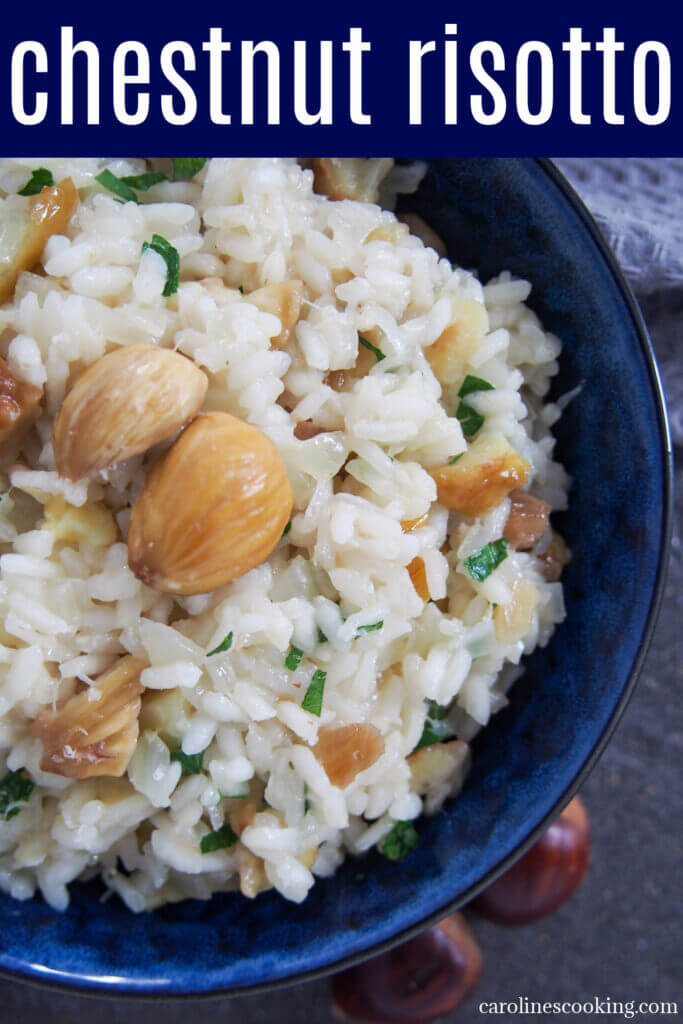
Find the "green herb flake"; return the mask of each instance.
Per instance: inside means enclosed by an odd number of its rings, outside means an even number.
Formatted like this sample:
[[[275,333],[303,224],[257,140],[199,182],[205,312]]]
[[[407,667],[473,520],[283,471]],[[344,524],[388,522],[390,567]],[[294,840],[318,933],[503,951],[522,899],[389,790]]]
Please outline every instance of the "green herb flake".
[[[398,862],[404,859],[415,847],[419,842],[419,835],[411,823],[407,821],[398,821],[379,846],[379,851],[388,859],[394,862]]]
[[[14,817],[23,809],[21,805],[27,803],[35,787],[35,783],[21,771],[7,773],[0,783],[0,818],[7,821]]]
[[[503,537],[486,545],[474,554],[465,560],[465,566],[471,577],[478,582],[482,582],[504,561],[508,553],[508,540]]]
[[[233,642],[233,633],[231,630],[219,645],[207,653],[207,657],[226,652],[230,650]]]
[[[464,452],[457,455],[456,455],[450,459],[448,461],[447,465],[453,465],[458,462],[458,460],[465,454]]]
[[[180,258],[177,249],[168,242],[164,237],[157,234],[153,234],[151,243],[145,241],[142,246],[142,253],[150,249],[156,252],[164,259],[167,269],[166,283],[162,293],[163,297],[168,297],[178,292],[180,265]]]
[[[106,169],[99,174],[95,176],[95,180],[99,182],[103,187],[124,201],[130,201],[138,204],[139,201],[133,188],[122,179],[113,174],[110,170]]]
[[[356,632],[356,638],[369,633],[380,630],[384,624],[383,620],[379,620],[378,622],[359,626]]]
[[[285,667],[290,671],[294,671],[298,668],[304,653],[301,649],[293,645],[291,645],[285,658],[284,663]]]
[[[171,762],[179,762],[181,765],[181,776],[189,776],[201,773],[203,758],[203,751],[193,755],[188,755],[183,752],[181,746],[172,750],[170,754],[170,758]]]
[[[304,802],[304,816],[309,813],[310,807],[310,802],[308,796],[309,791],[308,786],[306,782],[304,782],[303,792]]]
[[[310,684],[302,702],[302,709],[320,718],[322,708],[323,698],[323,693],[327,674],[325,671],[318,669],[314,673]]]
[[[427,715],[420,740],[415,747],[415,751],[450,739],[454,734],[453,730],[449,723],[444,720],[448,709],[431,700],[427,700]]]
[[[164,173],[157,171],[150,171],[137,175],[123,176],[120,180],[132,188],[139,191],[147,191],[153,186],[168,179]]]
[[[465,437],[469,438],[478,432],[484,422],[484,418],[468,404],[461,400],[456,411],[456,416],[460,423]],[[471,375],[466,375],[458,393],[459,397],[463,399],[469,395],[476,392],[494,390],[493,385],[481,378]]]
[[[426,699],[425,703],[426,703],[428,711],[428,716],[432,719],[439,721],[443,720],[448,710],[446,706],[438,704],[437,702],[431,699]]]
[[[456,416],[460,423],[463,433],[466,438],[470,438],[480,429],[484,422],[484,418],[470,406],[462,400],[457,407]]]
[[[173,158],[173,181],[185,180],[189,180],[202,169],[208,158]]]
[[[426,719],[421,737],[414,749],[416,751],[426,747],[432,746],[445,741],[453,736],[453,732],[446,722],[435,722],[429,719]]]
[[[459,398],[464,398],[473,392],[494,390],[494,386],[484,379],[471,375],[467,375],[464,380],[458,393]]]
[[[292,521],[290,520],[285,527],[283,531],[282,538],[286,537],[289,533],[291,529],[292,525]]]
[[[229,825],[225,824],[218,830],[205,834],[200,841],[200,849],[202,854],[204,854],[231,847],[238,839],[238,837]]]
[[[51,171],[42,167],[32,171],[31,177],[24,187],[17,194],[24,196],[33,196],[39,194],[44,187],[50,186],[54,186],[54,179]]]
[[[363,346],[374,354],[378,363],[385,358],[385,354],[377,347],[364,337],[359,334],[359,341]]]
[[[328,638],[322,630],[318,626],[317,633],[317,640],[319,644],[327,642]]]

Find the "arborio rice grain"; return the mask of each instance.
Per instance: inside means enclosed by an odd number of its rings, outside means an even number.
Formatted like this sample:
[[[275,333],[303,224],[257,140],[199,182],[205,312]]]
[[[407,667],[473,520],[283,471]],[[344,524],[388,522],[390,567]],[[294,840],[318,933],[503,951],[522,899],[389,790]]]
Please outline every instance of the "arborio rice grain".
[[[515,497],[503,489],[492,505],[468,516],[438,501],[451,487],[447,473],[482,444],[505,445],[529,467],[525,489],[557,510],[566,507],[567,476],[553,457],[552,425],[560,410],[544,401],[561,347],[524,304],[531,286],[504,273],[483,287],[474,274],[453,267],[377,204],[316,194],[322,173],[283,159],[213,159],[186,180],[163,180],[123,203],[95,179],[106,168],[119,179],[159,169],[172,178],[167,161],[0,160],[0,224],[6,224],[32,200],[16,196],[39,166],[73,180],[81,200],[63,233],[48,238],[37,266],[22,272],[0,309],[0,351],[12,376],[43,392],[38,418],[23,439],[5,444],[1,510],[0,756],[5,768],[0,801],[0,887],[20,900],[39,890],[54,908],[66,908],[70,882],[94,871],[134,912],[234,888],[251,897],[272,886],[288,899],[302,901],[318,876],[331,876],[347,852],[358,855],[377,845],[392,860],[405,855],[418,838],[409,822],[438,809],[463,783],[472,735],[502,706],[523,654],[546,642],[564,615],[559,569],[561,541],[543,526],[524,551],[502,541]],[[54,419],[69,386],[85,367],[112,350],[142,342],[174,349],[195,361],[209,379],[203,411],[224,410],[260,428],[280,450],[295,497],[291,524],[267,561],[213,593],[176,597],[148,588],[129,570],[126,542],[132,503],[167,442],[77,483],[57,475],[52,442]],[[96,707],[111,668],[133,654],[137,744],[121,775],[74,777],[40,768],[45,752],[36,724],[79,692]],[[290,281],[302,282],[301,307],[290,329],[255,290]],[[167,297],[168,267],[160,252],[142,246],[161,235],[180,256],[180,287]]]

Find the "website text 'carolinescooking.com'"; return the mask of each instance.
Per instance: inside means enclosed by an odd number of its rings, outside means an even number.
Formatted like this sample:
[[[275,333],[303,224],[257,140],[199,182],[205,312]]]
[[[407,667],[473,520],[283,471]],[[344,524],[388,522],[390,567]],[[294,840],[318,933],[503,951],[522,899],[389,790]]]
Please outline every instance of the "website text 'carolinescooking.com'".
[[[591,1000],[561,1001],[549,1001],[531,1000],[524,996],[520,996],[511,1001],[483,1001],[478,1004],[478,1010],[483,1015],[507,1017],[532,1015],[547,1016],[565,1015],[570,1016],[586,1016],[611,1015],[630,1020],[649,1015],[672,1015],[677,1016],[679,1012],[678,1003],[673,1001],[659,1001],[615,1000],[609,997],[594,996]]]

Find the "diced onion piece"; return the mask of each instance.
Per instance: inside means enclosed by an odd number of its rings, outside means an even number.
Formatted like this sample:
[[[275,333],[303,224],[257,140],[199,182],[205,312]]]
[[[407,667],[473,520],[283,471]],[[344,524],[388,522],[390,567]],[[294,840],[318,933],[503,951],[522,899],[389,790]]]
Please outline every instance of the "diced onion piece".
[[[413,787],[418,794],[426,797],[425,806],[427,813],[432,813],[438,809],[447,797],[455,794],[460,790],[469,766],[470,754],[468,744],[458,739],[445,743],[441,743],[419,749],[408,758]]]
[[[319,194],[324,195],[333,200],[349,199],[372,203],[377,202],[380,184],[392,168],[393,160],[389,158],[313,158],[310,163],[314,173],[314,190]]]
[[[493,618],[497,640],[501,643],[507,645],[516,643],[528,633],[532,622],[533,614],[539,602],[539,592],[532,582],[524,579],[517,579],[513,586],[510,600],[504,604],[499,605],[494,609]]]

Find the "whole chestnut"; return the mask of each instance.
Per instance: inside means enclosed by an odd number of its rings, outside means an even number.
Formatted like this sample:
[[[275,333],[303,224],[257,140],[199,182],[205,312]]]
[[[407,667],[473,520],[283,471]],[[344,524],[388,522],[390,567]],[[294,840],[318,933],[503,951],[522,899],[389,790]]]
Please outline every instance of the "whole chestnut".
[[[339,973],[332,978],[332,997],[337,1008],[348,1017],[377,1024],[425,1024],[454,1010],[474,988],[480,976],[482,959],[480,948],[461,914],[454,914],[400,946]]]
[[[481,915],[494,922],[505,925],[522,925],[534,922],[552,913],[569,898],[581,882],[588,864],[590,852],[590,832],[588,818],[582,801],[576,796],[540,839],[510,868],[479,895],[473,905]]]

